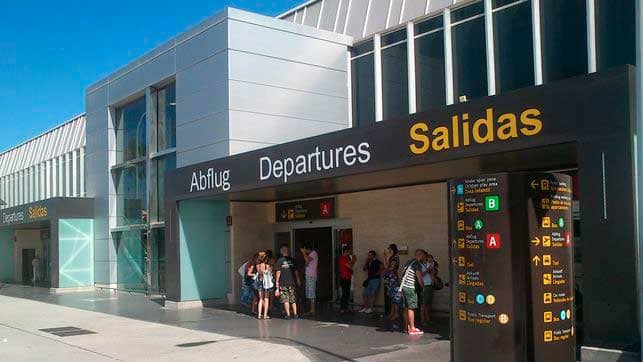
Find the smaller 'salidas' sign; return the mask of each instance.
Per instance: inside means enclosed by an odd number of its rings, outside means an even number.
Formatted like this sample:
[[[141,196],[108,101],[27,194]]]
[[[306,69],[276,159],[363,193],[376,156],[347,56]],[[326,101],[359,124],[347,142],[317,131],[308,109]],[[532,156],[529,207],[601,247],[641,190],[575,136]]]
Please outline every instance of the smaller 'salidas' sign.
[[[335,202],[334,198],[324,198],[320,199],[304,200],[295,202],[277,203],[276,206],[276,222],[285,222],[300,221],[322,219],[329,219],[335,217]]]

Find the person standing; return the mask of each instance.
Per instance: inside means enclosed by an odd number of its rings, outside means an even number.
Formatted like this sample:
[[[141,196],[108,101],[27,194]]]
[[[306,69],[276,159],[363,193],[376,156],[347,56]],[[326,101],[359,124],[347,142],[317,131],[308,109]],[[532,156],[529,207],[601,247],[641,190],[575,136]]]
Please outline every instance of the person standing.
[[[402,300],[400,289],[400,281],[398,273],[399,265],[397,260],[392,260],[389,264],[387,270],[384,272],[383,277],[386,288],[386,296],[390,303],[390,312],[386,316],[393,323],[393,327],[397,328],[396,324],[399,317],[399,305],[401,304]]]
[[[423,283],[421,269],[421,262],[424,258],[424,252],[418,249],[415,254],[415,258],[408,261],[403,269],[400,289],[402,297],[403,306],[405,310],[403,314],[404,318],[406,332],[411,335],[420,335],[424,332],[415,327],[415,310],[418,306],[418,303],[416,291],[416,281],[421,286]]]
[[[289,256],[289,248],[287,244],[283,244],[280,249],[280,251],[282,256],[276,261],[276,287],[275,296],[280,298],[281,303],[284,305],[285,318],[287,319],[298,318],[298,315],[296,299],[296,291],[295,286],[301,286],[301,279],[293,258]]]
[[[38,254],[36,254],[31,263],[32,263],[32,274],[33,272],[32,283],[34,284],[40,280],[39,274],[40,272],[40,260],[38,256]]]
[[[350,291],[351,283],[353,272],[353,268],[356,261],[356,257],[352,253],[352,249],[348,247],[344,247],[342,254],[338,259],[339,280],[342,293],[340,303],[340,313],[345,313],[349,312]]]
[[[394,271],[397,276],[398,274],[400,264],[398,247],[395,243],[391,243],[383,253],[384,257],[385,270],[390,270],[392,264],[394,266]],[[385,308],[385,315],[390,315],[391,311],[391,299],[389,294],[387,293],[384,298]],[[385,288],[391,288],[386,285],[386,280],[385,282]]]
[[[318,273],[318,253],[314,250],[310,244],[305,244],[301,251],[301,252],[306,264],[305,269],[305,291],[306,299],[309,301],[310,307],[308,315],[314,316],[316,313],[316,289]]]
[[[257,292],[258,301],[257,310],[257,319],[270,319],[268,314],[270,303],[269,295],[272,293],[274,285],[273,281],[272,268],[268,263],[268,258],[265,252],[260,251],[256,263],[249,273],[249,276],[253,278]]]
[[[435,278],[437,275],[437,270],[433,256],[424,251],[424,259],[421,264],[421,268],[423,284],[421,303],[421,323],[424,325],[430,322],[430,314],[434,290],[433,285]]]
[[[381,273],[384,265],[377,259],[376,251],[371,250],[368,253],[363,269],[367,274],[367,278],[364,282],[363,286],[364,308],[358,311],[362,313],[372,313],[372,309],[381,283]]]

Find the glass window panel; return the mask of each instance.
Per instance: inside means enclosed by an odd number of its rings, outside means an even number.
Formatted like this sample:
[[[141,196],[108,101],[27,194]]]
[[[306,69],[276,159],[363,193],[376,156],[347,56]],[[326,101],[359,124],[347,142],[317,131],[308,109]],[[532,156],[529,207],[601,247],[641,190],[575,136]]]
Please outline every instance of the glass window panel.
[[[381,46],[384,47],[388,45],[394,44],[401,41],[406,40],[407,36],[406,32],[406,28],[399,30],[391,33],[385,34],[381,36]]]
[[[587,73],[587,40],[586,11],[586,0],[541,0],[541,23],[542,43],[543,77],[544,82],[552,81]]]
[[[173,83],[157,91],[157,151],[161,151],[176,146],[176,99],[175,84]]]
[[[127,161],[145,156],[147,151],[146,142],[146,104],[145,97],[141,97],[134,101],[121,107],[116,108],[115,112],[116,120],[115,124],[116,136],[117,163],[121,163]]]
[[[382,83],[383,105],[383,118],[387,119],[409,115],[408,88],[407,42],[382,50]]]
[[[439,16],[429,19],[428,19],[415,25],[415,34],[420,35],[443,27],[443,16]]]
[[[596,28],[597,50],[597,67],[599,71],[608,69],[615,66],[626,64],[636,65],[635,33],[635,0],[596,0]]]
[[[496,87],[498,93],[534,85],[533,46],[532,19],[531,14],[531,2],[527,1],[498,11],[493,14],[494,39]]]
[[[464,95],[469,99],[477,98],[488,95],[487,85],[486,49],[485,28],[484,18],[476,18],[476,19],[462,23],[452,28],[453,75],[454,81],[454,92],[455,100]]]
[[[474,16],[479,15],[484,13],[484,6],[483,2],[478,2],[471,5],[466,6],[452,11],[451,14],[451,22],[454,23]]]
[[[351,54],[353,57],[356,56],[367,53],[368,52],[373,51],[373,41],[374,40],[370,39],[364,42],[354,45],[351,50]]]
[[[112,175],[116,191],[116,218],[118,226],[142,224],[146,222],[144,215],[146,202],[146,169],[145,162],[141,162],[130,166],[113,170]]]
[[[117,279],[118,289],[122,290],[141,291],[146,290],[146,269],[145,265],[146,253],[146,235],[145,231],[139,230],[130,230],[132,231],[115,232],[113,235],[117,245]]]
[[[417,106],[417,111],[425,111],[434,108],[446,105],[445,82],[444,31],[439,31],[434,33],[423,36],[415,40],[416,72]]]
[[[375,101],[374,68],[374,60],[373,53],[351,61],[351,74],[353,126],[361,126],[375,123]]]
[[[59,278],[59,287],[64,288],[94,286],[94,248],[93,219],[59,219],[58,226],[58,240]],[[46,241],[45,245],[50,244]]]
[[[165,172],[176,168],[176,158],[175,153],[152,160],[151,175],[151,183],[152,181],[151,190],[151,199],[150,203],[151,219],[153,221],[164,221],[164,180]]]
[[[158,228],[156,229],[152,229],[151,256],[150,270],[151,282],[151,289],[163,293],[165,290],[165,228]]]

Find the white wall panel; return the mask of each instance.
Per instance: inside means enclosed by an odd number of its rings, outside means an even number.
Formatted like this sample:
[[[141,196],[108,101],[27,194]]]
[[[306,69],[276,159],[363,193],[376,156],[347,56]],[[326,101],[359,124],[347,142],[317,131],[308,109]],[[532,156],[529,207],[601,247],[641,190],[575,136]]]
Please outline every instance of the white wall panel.
[[[292,61],[285,59],[273,58],[250,53],[235,51],[230,51],[230,75],[230,79],[255,83],[277,87],[348,98],[346,72]]]
[[[234,20],[229,20],[230,49],[243,51],[320,66],[345,71],[346,67],[345,53],[346,45],[329,41],[280,30]]]

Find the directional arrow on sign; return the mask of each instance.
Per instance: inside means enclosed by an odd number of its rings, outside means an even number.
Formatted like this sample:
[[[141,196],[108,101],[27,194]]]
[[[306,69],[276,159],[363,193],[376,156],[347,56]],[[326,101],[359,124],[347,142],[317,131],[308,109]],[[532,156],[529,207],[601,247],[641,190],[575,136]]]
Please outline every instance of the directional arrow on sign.
[[[537,267],[540,262],[540,257],[537,255],[533,257],[532,260],[535,265],[536,265]]]
[[[536,180],[532,180],[531,184],[529,185],[535,190],[539,184],[538,183]]]
[[[535,237],[535,238],[531,240],[531,243],[536,246],[540,245],[540,239],[537,237]]]

